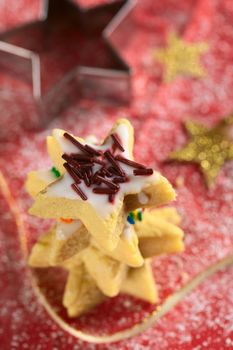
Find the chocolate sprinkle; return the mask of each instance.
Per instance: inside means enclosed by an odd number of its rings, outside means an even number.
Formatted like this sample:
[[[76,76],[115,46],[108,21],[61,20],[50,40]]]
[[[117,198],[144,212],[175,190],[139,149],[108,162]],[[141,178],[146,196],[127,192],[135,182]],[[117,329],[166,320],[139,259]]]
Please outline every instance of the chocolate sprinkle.
[[[102,167],[100,173],[101,174],[104,176],[111,177],[112,175],[112,174],[106,167]]]
[[[89,177],[86,171],[83,171],[83,179],[87,187],[90,187],[91,182]]]
[[[87,196],[85,194],[76,183],[73,183],[71,186],[74,191],[84,200],[87,200]]]
[[[135,176],[146,175],[152,175],[153,173],[153,169],[149,168],[147,169],[137,169],[133,171],[133,172]]]
[[[125,175],[124,177],[115,177],[113,180],[113,182],[117,184],[118,183],[123,183],[128,181],[128,179]]]
[[[143,165],[134,161],[130,160],[119,155],[118,155],[114,158],[117,160],[120,162],[121,162],[132,167],[140,169],[145,169],[147,168]]]
[[[113,189],[112,189],[108,187],[95,187],[94,189],[93,187],[93,192],[97,194],[114,194],[118,191]]]
[[[121,168],[117,163],[112,153],[108,150],[104,152],[104,154],[109,161],[112,165],[115,170],[116,168],[116,170],[121,176],[125,176],[125,174],[123,170]]]
[[[80,162],[94,162],[93,158],[89,157],[91,156],[84,155],[73,153],[69,155],[71,156],[70,157],[74,159],[79,161]]]
[[[115,175],[119,176],[120,175],[118,171],[113,167],[110,167],[107,169],[111,175]]]
[[[117,134],[112,134],[113,143],[112,152],[109,149],[104,152],[95,149],[88,145],[84,145],[78,141],[68,133],[64,133],[64,137],[75,145],[84,154],[74,153],[69,154],[63,153],[62,158],[67,162],[63,164],[64,167],[75,182],[71,186],[74,191],[84,200],[87,200],[87,196],[78,185],[83,181],[88,188],[92,185],[97,186],[92,189],[93,193],[102,195],[108,195],[108,199],[110,203],[114,203],[115,196],[120,188],[120,184],[129,181],[129,179],[121,167],[118,162],[123,163],[131,167],[135,168],[133,172],[134,176],[147,175],[151,175],[154,170],[147,168],[143,165],[128,159],[120,155],[114,155],[113,153],[117,148],[123,152],[125,151]],[[94,171],[96,167],[95,163],[99,165],[99,169]]]
[[[62,157],[67,163],[71,164],[75,167],[80,167],[79,162],[73,159],[68,155],[67,154],[63,154]]]
[[[117,185],[111,181],[104,178],[98,175],[96,177],[97,181],[98,180],[102,183],[103,183],[110,187],[110,188],[118,190],[119,189],[119,185]]]
[[[88,145],[86,145],[84,146],[87,151],[92,154],[96,156],[99,156],[103,153],[100,151],[96,150],[90,146]]]
[[[83,168],[91,168],[93,165],[93,163],[80,163],[79,165]]]
[[[78,175],[80,179],[83,179],[83,174],[82,173],[78,168],[72,167],[72,170]]]
[[[64,133],[64,135],[63,136],[68,140],[74,144],[76,146],[82,151],[92,155],[94,153],[89,151],[88,150],[83,144],[82,144],[77,140],[69,134],[68,133]]]
[[[79,183],[77,184],[81,183],[81,180],[76,172],[74,172],[72,168],[68,163],[64,163],[63,165],[64,167],[76,183]]]
[[[104,165],[105,165],[105,162],[104,161],[97,158],[93,158],[92,161],[97,164]]]
[[[118,135],[114,133],[115,134],[111,134],[112,140],[113,138],[114,143],[118,149],[122,151],[123,153],[125,150],[122,145],[121,142],[121,141]]]

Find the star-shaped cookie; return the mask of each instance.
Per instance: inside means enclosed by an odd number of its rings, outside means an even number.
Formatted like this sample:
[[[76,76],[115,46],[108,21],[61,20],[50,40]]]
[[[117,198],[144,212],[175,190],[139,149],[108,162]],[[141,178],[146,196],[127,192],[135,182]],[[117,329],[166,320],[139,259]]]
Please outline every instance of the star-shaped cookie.
[[[168,181],[158,173],[133,160],[133,128],[127,120],[122,119],[117,121],[112,129],[103,142],[99,144],[95,141],[90,142],[90,138],[83,140],[61,130],[54,130],[53,134],[47,138],[48,151],[53,162],[52,168],[48,170],[34,171],[29,173],[26,185],[28,191],[35,201],[30,211],[34,214],[44,217],[55,218],[58,222],[49,232],[41,236],[33,248],[29,260],[29,265],[33,267],[42,267],[61,266],[69,271],[69,275],[64,293],[63,304],[67,309],[69,316],[77,316],[87,311],[106,297],[114,297],[122,291],[153,303],[157,301],[157,291],[154,281],[149,258],[164,253],[178,252],[183,250],[183,232],[177,225],[180,219],[174,209],[164,209],[150,210],[135,209],[140,207],[149,208],[165,203],[175,198],[175,193]]]
[[[160,254],[180,252],[183,250],[183,232],[178,226],[181,219],[174,208],[164,208],[162,209],[146,210],[143,215],[143,220],[134,225],[136,236],[139,240],[138,249],[142,260],[136,264],[132,265],[122,262],[121,255],[115,256],[110,253],[108,255],[92,241],[78,250],[76,254],[60,263],[55,264],[51,259],[54,255],[55,246],[54,245],[54,232],[53,230],[42,236],[33,248],[30,256],[29,263],[32,267],[45,267],[59,265],[68,270],[69,274],[67,281],[63,299],[63,304],[67,309],[69,316],[73,317],[78,316],[86,312],[96,305],[100,303],[104,298],[116,296],[121,292],[126,293],[152,303],[158,302],[158,295],[149,258]],[[65,244],[65,249],[69,250],[69,245]],[[125,239],[130,241],[129,237],[125,237]],[[127,255],[127,250],[123,253]],[[76,245],[73,240],[72,244]]]
[[[117,121],[105,140],[99,145],[90,144],[62,130],[54,130],[52,136],[48,137],[48,150],[54,165],[60,176],[51,182],[51,175],[50,171],[41,173],[34,172],[29,175],[27,186],[29,192],[35,196],[35,180],[40,191],[35,197],[35,201],[30,210],[31,214],[45,218],[81,220],[87,230],[101,248],[112,252],[118,245],[128,212],[140,207],[152,207],[167,203],[175,198],[175,192],[167,180],[157,172],[138,163],[133,160],[133,128],[127,120],[122,119]]]

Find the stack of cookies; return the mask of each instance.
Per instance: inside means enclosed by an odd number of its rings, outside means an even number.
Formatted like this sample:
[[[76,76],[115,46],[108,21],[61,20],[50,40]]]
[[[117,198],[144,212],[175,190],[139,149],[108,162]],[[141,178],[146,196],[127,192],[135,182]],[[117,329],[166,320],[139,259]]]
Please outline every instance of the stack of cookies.
[[[47,140],[48,151],[53,163],[52,168],[47,170],[33,171],[29,173],[26,185],[28,191],[35,201],[29,212],[39,217],[56,219],[56,225],[47,233],[43,234],[33,248],[29,260],[30,267],[62,266],[69,271],[63,299],[63,303],[70,317],[76,317],[86,312],[99,303],[106,297],[113,297],[123,292],[155,304],[158,297],[150,262],[151,257],[166,253],[179,252],[183,250],[183,232],[178,226],[180,218],[175,209],[171,208],[154,209],[175,199],[175,192],[167,180],[154,170],[134,161],[133,156],[133,144],[134,140],[133,129],[129,121],[120,118],[102,143],[98,143],[94,136],[84,140],[56,128]]]

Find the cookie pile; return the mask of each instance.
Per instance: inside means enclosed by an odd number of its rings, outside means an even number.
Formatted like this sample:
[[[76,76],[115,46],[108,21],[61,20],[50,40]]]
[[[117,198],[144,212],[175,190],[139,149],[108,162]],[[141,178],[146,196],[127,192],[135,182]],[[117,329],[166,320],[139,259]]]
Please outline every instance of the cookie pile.
[[[55,129],[52,134],[47,140],[48,152],[53,162],[52,169],[31,172],[28,176],[26,188],[35,201],[29,212],[39,217],[56,219],[58,223],[47,233],[42,235],[34,246],[29,259],[30,266],[35,267],[61,266],[69,271],[63,301],[69,315],[73,317],[83,314],[102,301],[104,297],[112,297],[124,292],[152,303],[156,302],[158,297],[150,263],[150,258],[159,254],[183,251],[183,232],[178,226],[180,219],[174,208],[153,209],[169,202],[175,198],[175,193],[168,181],[157,172],[133,160],[133,129],[130,123],[124,119],[120,119],[116,123],[104,141],[99,145],[94,137],[84,140],[74,136],[62,130]]]

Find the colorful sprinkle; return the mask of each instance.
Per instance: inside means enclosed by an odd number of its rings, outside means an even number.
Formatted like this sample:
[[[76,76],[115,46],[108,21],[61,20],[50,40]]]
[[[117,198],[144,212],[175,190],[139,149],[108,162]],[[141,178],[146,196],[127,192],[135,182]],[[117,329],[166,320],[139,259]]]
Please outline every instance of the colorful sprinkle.
[[[134,212],[130,212],[129,215],[132,219],[133,220],[135,220],[135,217]]]
[[[142,211],[138,211],[138,215],[137,216],[139,221],[142,221]]]
[[[61,216],[60,220],[65,223],[69,224],[73,222],[73,219],[69,218],[62,218]]]
[[[53,166],[51,169],[51,172],[56,176],[54,177],[58,177],[57,178],[61,176],[61,175],[57,168]]]
[[[131,225],[135,224],[135,222],[131,216],[130,215],[127,217],[127,221],[131,224],[133,224]]]
[[[136,220],[142,221],[143,217],[142,212],[144,211],[141,209],[137,209],[139,210],[135,210],[131,212],[130,212],[127,218],[127,221],[131,224],[133,225],[133,223],[134,225]]]

